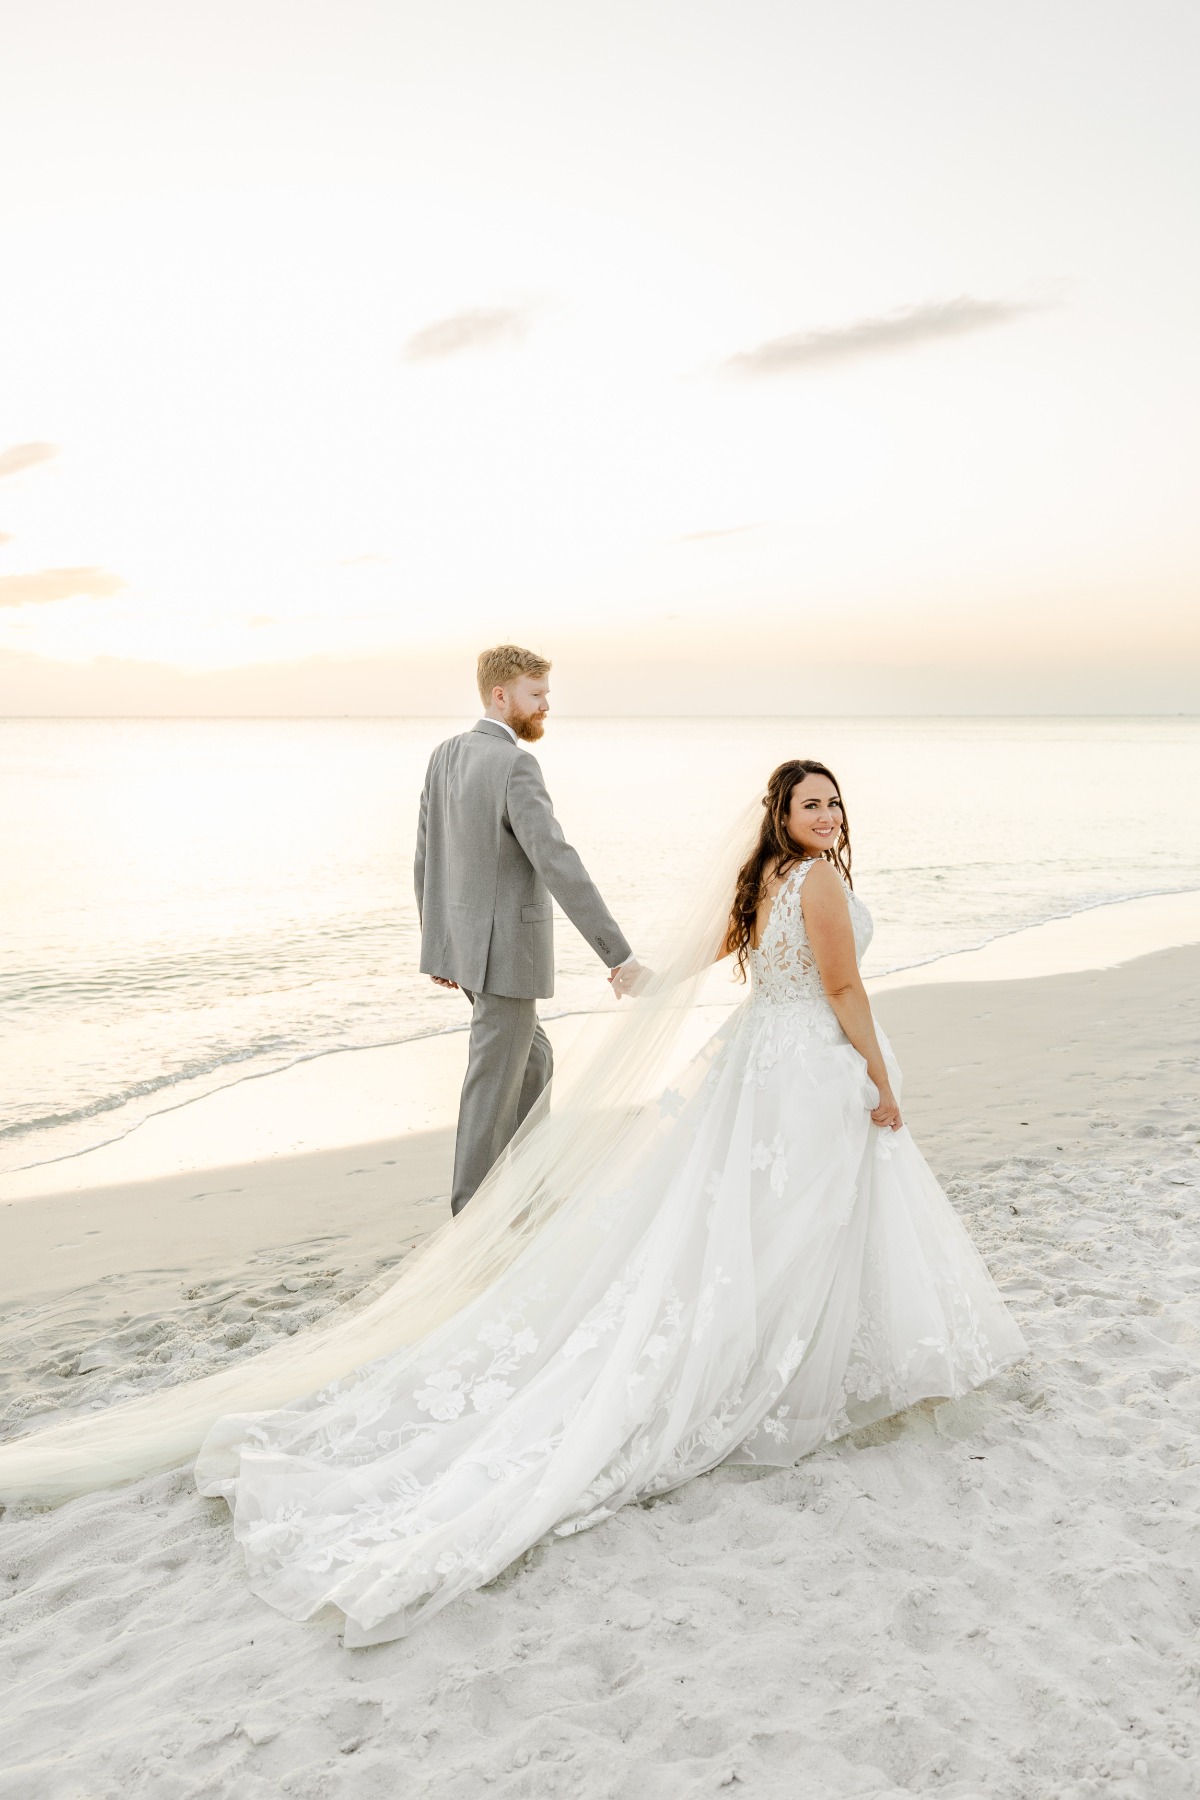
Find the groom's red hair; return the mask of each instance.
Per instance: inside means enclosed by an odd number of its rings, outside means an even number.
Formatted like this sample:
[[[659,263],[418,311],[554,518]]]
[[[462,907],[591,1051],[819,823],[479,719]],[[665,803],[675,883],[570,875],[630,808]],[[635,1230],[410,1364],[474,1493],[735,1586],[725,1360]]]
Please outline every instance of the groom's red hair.
[[[480,694],[485,707],[491,703],[493,689],[497,686],[506,687],[522,675],[539,678],[549,673],[552,663],[537,653],[518,646],[507,644],[487,649],[479,655],[477,666],[477,680]]]

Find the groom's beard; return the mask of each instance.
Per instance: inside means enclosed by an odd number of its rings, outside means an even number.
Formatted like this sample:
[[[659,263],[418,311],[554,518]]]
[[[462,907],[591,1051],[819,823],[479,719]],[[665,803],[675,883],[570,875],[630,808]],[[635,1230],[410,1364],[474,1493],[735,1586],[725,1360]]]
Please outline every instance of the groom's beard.
[[[544,714],[536,713],[524,713],[514,708],[507,722],[518,739],[531,743],[539,741],[544,733]]]

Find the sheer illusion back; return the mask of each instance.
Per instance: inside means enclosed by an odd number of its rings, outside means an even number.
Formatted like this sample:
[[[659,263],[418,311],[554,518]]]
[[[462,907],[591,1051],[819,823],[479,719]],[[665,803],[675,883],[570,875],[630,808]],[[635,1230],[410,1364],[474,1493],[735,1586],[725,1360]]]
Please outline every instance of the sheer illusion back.
[[[595,1526],[627,1502],[662,1492],[724,1461],[789,1464],[832,1438],[926,1397],[962,1395],[1025,1349],[983,1263],[906,1130],[883,1133],[869,1122],[877,1092],[824,995],[804,926],[801,898],[809,861],[784,881],[750,961],[752,991],[671,1085],[649,1100],[635,1158],[600,1159],[573,1183],[509,1266],[429,1335],[278,1411],[224,1418],[213,1430],[196,1465],[202,1491],[228,1499],[254,1591],[296,1618],[332,1603],[345,1614],[347,1645],[398,1637],[466,1589],[483,1585],[542,1536]],[[867,907],[847,892],[858,955],[871,938]]]
[[[802,905],[802,883],[817,859],[802,860],[787,875],[774,896],[758,945],[752,948],[749,958],[754,997],[769,1004],[792,1004],[802,1001],[828,1006],[806,930]],[[867,906],[847,887],[847,899],[854,938],[856,962],[860,964],[873,935],[873,922]]]

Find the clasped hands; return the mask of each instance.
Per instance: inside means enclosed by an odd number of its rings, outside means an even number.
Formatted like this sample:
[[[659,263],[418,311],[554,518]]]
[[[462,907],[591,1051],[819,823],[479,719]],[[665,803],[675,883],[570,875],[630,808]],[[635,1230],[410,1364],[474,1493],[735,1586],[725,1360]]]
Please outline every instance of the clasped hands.
[[[617,1000],[627,996],[632,997],[641,993],[652,977],[652,971],[640,963],[635,957],[611,971],[608,980]]]

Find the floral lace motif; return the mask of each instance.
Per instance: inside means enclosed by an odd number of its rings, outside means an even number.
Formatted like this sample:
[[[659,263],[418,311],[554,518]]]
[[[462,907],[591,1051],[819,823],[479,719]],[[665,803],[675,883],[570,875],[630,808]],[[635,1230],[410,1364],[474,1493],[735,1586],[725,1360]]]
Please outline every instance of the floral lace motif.
[[[751,950],[750,960],[755,1002],[791,1006],[806,1001],[830,1012],[804,923],[801,896],[804,880],[817,859],[805,859],[792,870],[776,894],[759,945]],[[874,932],[869,910],[852,890],[846,889],[857,960],[860,964]]]
[[[1025,1349],[988,1274],[907,1133],[883,1134],[869,1123],[870,1083],[823,992],[800,908],[806,861],[781,885],[751,965],[753,991],[670,1087],[647,1102],[657,1126],[645,1161],[621,1167],[587,1257],[578,1250],[580,1221],[568,1195],[524,1257],[426,1339],[397,1349],[281,1412],[225,1421],[223,1442],[197,1470],[204,1491],[230,1497],[255,1591],[297,1618],[331,1602],[346,1615],[348,1644],[399,1635],[460,1592],[486,1584],[549,1531],[564,1535],[596,1524],[630,1501],[662,1493],[721,1461],[790,1463],[834,1437],[929,1395],[963,1394]],[[858,958],[871,940],[870,915],[853,893],[847,897]]]
[[[742,1080],[762,1087],[780,1062],[803,1060],[809,1046],[821,1047],[848,1042],[827,999],[805,929],[801,901],[803,882],[816,860],[810,858],[797,865],[777,892],[759,945],[750,952],[750,964],[753,989],[749,1020],[752,1038]],[[855,943],[856,959],[859,963],[872,938],[873,926],[868,908],[851,890],[846,891]]]

